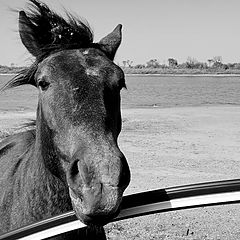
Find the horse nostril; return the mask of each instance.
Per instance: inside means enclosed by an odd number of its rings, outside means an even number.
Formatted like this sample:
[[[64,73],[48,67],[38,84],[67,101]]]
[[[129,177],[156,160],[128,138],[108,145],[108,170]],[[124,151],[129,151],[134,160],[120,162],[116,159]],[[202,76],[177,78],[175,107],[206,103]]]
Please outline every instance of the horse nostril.
[[[79,174],[78,163],[79,160],[75,160],[72,165],[70,171],[70,175],[74,178],[75,177]]]
[[[82,181],[83,182],[80,176],[79,161],[79,159],[77,159],[72,162],[70,167],[68,171],[68,176],[69,182],[74,189],[74,187],[79,188],[76,186],[78,186],[82,185]]]
[[[80,159],[75,159],[71,164],[71,166],[69,170],[69,176],[72,183],[73,184],[77,184],[75,185],[79,186],[83,184],[87,186],[90,184],[93,177],[93,171],[90,170],[92,169],[88,167],[85,162],[78,160]]]

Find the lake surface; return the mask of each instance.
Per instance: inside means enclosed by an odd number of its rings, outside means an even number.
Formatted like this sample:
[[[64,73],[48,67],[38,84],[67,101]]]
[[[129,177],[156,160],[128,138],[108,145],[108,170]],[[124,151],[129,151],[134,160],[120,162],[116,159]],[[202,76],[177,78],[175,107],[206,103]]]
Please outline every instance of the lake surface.
[[[229,104],[240,105],[240,77],[225,77],[217,76],[219,77],[211,76],[213,77],[205,76],[176,76],[168,77],[158,76],[128,76],[126,79],[128,91],[122,91],[122,100],[123,107],[163,107],[190,106],[210,105]]]
[[[144,76],[126,76],[127,90],[123,89],[122,92],[122,108],[141,108],[158,107],[162,108],[171,107],[197,106],[206,105],[219,105],[223,104],[240,105],[240,77],[206,76]],[[35,111],[37,104],[37,96],[38,92],[33,86],[23,86],[0,93],[0,111]],[[0,75],[0,87],[2,87],[12,76]]]

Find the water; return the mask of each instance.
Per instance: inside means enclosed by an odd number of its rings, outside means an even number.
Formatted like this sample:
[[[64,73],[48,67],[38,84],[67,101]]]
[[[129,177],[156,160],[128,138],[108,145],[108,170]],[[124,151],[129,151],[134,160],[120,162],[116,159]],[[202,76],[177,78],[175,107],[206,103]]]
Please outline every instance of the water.
[[[24,86],[23,86],[12,89],[2,92],[0,92],[0,111],[36,111],[37,103],[37,96],[38,92],[37,89],[32,86],[26,86],[28,85]],[[8,82],[13,76],[0,75],[0,88]]]
[[[122,91],[122,105],[124,108],[155,107],[197,106],[206,105],[216,105],[227,104],[240,105],[240,77],[206,76],[174,76],[170,77],[154,76],[127,76],[126,80],[128,91]]]
[[[122,90],[122,108],[137,108],[160,107],[166,108],[167,107],[176,107],[210,105],[219,105],[223,104],[240,105],[240,77],[222,76],[213,77],[205,76],[177,76],[167,77],[157,76],[126,76],[127,90]],[[31,86],[23,86],[0,93],[0,111],[35,111],[37,104],[37,90]],[[8,81],[11,77],[9,76],[0,76],[0,87]]]

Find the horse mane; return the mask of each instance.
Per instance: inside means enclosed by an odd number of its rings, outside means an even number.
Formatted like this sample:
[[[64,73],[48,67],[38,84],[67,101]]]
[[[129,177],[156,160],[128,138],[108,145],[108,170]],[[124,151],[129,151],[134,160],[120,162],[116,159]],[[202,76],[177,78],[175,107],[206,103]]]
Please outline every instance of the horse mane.
[[[28,34],[28,39],[29,43],[25,43],[30,46],[33,45],[29,42],[35,40],[39,48],[37,53],[35,62],[31,66],[26,68],[22,70],[1,89],[4,90],[26,84],[30,84],[36,86],[34,75],[37,69],[38,64],[44,59],[52,53],[55,52],[67,49],[87,48],[91,47],[98,48],[98,44],[93,42],[93,32],[90,27],[87,21],[76,17],[66,11],[66,19],[59,15],[53,11],[45,4],[37,0],[29,0],[30,4],[26,15],[29,20],[21,23],[26,27],[20,30],[23,33]]]

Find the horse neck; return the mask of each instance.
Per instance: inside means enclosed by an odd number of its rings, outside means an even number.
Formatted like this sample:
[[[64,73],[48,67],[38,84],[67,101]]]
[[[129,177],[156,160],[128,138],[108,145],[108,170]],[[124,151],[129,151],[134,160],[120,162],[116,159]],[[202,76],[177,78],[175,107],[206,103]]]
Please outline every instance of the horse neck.
[[[55,214],[63,212],[72,209],[70,197],[69,196],[68,187],[62,176],[63,175],[60,171],[60,163],[55,150],[52,139],[52,134],[46,123],[42,117],[41,112],[38,107],[37,115],[36,128],[36,136],[34,149],[34,153],[33,159],[35,159],[35,164],[32,165],[34,169],[32,169],[34,175],[33,180],[32,187],[36,192],[34,195],[38,197],[37,201],[40,205],[47,200],[49,208],[43,204],[43,208],[48,208],[45,210],[51,212],[49,213],[55,212]]]
[[[54,144],[53,137],[53,133],[51,129],[49,128],[47,123],[42,113],[41,107],[39,103],[37,112],[36,129],[35,153],[36,157],[41,160],[40,161],[43,165],[45,169],[49,174],[53,175],[65,183],[66,183],[65,175],[61,167],[60,159],[59,159],[56,148]]]

